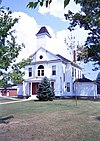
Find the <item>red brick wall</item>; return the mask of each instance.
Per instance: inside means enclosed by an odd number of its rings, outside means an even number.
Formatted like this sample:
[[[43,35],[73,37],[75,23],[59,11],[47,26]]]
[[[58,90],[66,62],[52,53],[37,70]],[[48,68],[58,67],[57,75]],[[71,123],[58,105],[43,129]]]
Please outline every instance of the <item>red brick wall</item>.
[[[6,89],[1,89],[2,93],[2,96],[7,96],[7,92],[9,91],[9,96],[17,96],[17,89],[10,89],[4,90]]]
[[[9,96],[17,96],[17,90],[15,89],[11,89],[13,90],[9,90]]]

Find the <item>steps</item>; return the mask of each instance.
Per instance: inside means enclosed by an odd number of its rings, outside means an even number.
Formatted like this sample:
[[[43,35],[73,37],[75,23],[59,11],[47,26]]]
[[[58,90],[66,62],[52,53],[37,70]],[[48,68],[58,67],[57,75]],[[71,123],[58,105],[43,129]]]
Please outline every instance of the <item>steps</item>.
[[[30,100],[38,100],[37,96],[36,98],[37,95],[30,95],[32,96],[27,99]]]

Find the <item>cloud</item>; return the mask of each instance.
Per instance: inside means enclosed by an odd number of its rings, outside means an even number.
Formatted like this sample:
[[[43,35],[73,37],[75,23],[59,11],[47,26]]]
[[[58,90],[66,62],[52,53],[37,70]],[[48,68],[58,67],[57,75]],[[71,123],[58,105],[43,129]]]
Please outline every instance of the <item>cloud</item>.
[[[38,24],[34,18],[22,12],[14,12],[12,15],[14,19],[15,17],[19,18],[19,22],[16,24],[15,24],[14,28],[16,31],[15,35],[16,33],[17,38],[16,40],[18,44],[24,43],[25,44],[25,48],[23,48],[23,49],[20,53],[18,59],[18,61],[22,60],[24,58],[30,57],[28,56],[31,55],[36,51],[37,47],[36,33],[38,32],[42,25],[38,25]],[[63,56],[64,52],[63,54],[64,48],[64,47],[62,48],[60,47],[64,45],[64,38],[61,34],[62,38],[59,37],[60,35],[61,32],[64,32],[62,31],[59,31],[56,35],[53,30],[50,26],[46,25],[45,25],[47,29],[52,37],[50,41],[48,42],[47,47],[46,49],[52,52],[53,53],[57,54],[58,53],[62,53]],[[59,36],[58,35],[59,33]]]
[[[93,67],[93,62],[90,62],[86,63],[80,62],[80,66],[84,69],[82,71],[86,78],[88,78],[92,80],[96,80],[97,76],[100,71],[99,70],[95,71],[92,70],[94,66]]]
[[[77,4],[73,1],[75,0],[70,0],[70,2],[66,7],[64,10],[64,1],[60,0],[53,0],[51,4],[50,3],[50,7],[46,8],[45,6],[41,7],[39,7],[39,11],[38,12],[44,15],[46,15],[48,12],[51,16],[52,15],[59,18],[59,19],[64,20],[65,20],[64,14],[69,12],[68,11],[68,10],[72,10],[71,11],[76,13],[77,12],[81,9],[80,8],[79,4],[75,5]]]
[[[43,25],[38,25],[37,21],[32,17],[22,12],[14,12],[12,16],[15,17],[19,17],[20,15],[19,21],[16,25],[15,23],[14,29],[16,30],[17,42],[19,44],[23,43],[25,44],[25,48],[20,52],[18,59],[20,61],[21,59],[29,57],[29,55],[32,55],[37,49],[37,45],[36,34]],[[48,43],[47,48],[45,48],[55,54],[60,54],[68,59],[72,60],[72,56],[71,51],[68,45],[70,45],[71,41],[70,38],[72,34],[73,38],[75,35],[75,39],[72,40],[75,40],[75,45],[77,45],[77,41],[78,41],[83,44],[84,44],[85,41],[87,36],[87,33],[83,28],[75,30],[76,31],[71,32],[67,29],[68,30],[64,29],[63,30],[56,32],[58,33],[54,33],[53,29],[48,25],[45,25],[47,29],[52,37]],[[82,67],[86,69],[82,71],[84,72],[84,73],[88,78],[92,78],[92,79],[96,78],[97,73],[92,71],[91,72],[91,74],[87,72],[90,72],[90,65],[86,64],[81,64]],[[92,70],[93,67],[91,67],[91,70]],[[65,41],[66,38],[66,43]],[[95,77],[92,77],[93,76]]]
[[[21,59],[29,57],[29,54],[30,56],[35,49],[36,51],[36,38],[35,34],[37,33],[38,29],[38,25],[36,21],[33,17],[31,17],[26,14],[22,12],[14,12],[12,15],[13,18],[19,18],[18,24],[17,22],[14,27],[12,28],[16,30],[16,33],[15,33],[17,37],[16,41],[17,41],[18,44],[24,43],[25,44],[25,48],[22,48],[24,49],[20,52],[19,57],[18,59],[21,60]]]
[[[15,23],[14,29],[16,30],[17,40],[18,44],[24,43],[25,45],[25,47],[21,52],[18,59],[21,60],[23,58],[27,58],[27,57],[35,52],[37,48],[37,45],[36,34],[41,27],[42,25],[38,25],[37,21],[32,17],[22,12],[14,12],[12,16],[15,17],[19,18],[19,21],[16,25]],[[68,45],[70,45],[70,38],[72,34],[73,38],[75,35],[75,43],[76,45],[78,40],[81,43],[85,43],[83,42],[87,39],[86,38],[87,33],[82,29],[78,29],[72,32],[71,32],[67,29],[68,30],[64,29],[63,30],[56,32],[58,33],[54,33],[53,29],[50,26],[46,25],[45,25],[47,29],[52,37],[50,41],[49,41],[47,46],[47,50],[51,51],[52,53],[64,55],[63,56],[68,58],[66,59],[70,59],[73,57],[70,54],[69,50],[70,50]],[[65,42],[65,38],[66,40],[66,45]]]

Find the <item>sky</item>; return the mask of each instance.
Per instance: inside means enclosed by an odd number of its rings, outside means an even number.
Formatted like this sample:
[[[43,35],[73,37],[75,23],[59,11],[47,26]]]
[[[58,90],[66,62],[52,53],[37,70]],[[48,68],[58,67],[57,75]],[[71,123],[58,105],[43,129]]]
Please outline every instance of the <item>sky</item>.
[[[12,15],[15,19],[15,17],[19,18],[19,22],[14,26],[15,31],[16,29],[16,33],[17,39],[15,40],[19,43],[18,44],[24,43],[25,44],[25,48],[20,52],[19,57],[19,61],[24,58],[26,58],[30,55],[34,53],[37,49],[36,34],[42,26],[46,26],[47,29],[52,37],[52,38],[48,44],[48,46],[47,50],[48,50],[55,54],[60,54],[67,58],[67,59],[71,59],[71,53],[69,47],[68,49],[68,44],[69,46],[71,41],[70,39],[72,35],[73,39],[73,41],[77,47],[78,42],[80,44],[84,44],[87,36],[88,34],[89,33],[82,28],[81,29],[77,27],[76,28],[73,32],[69,33],[71,32],[67,29],[69,25],[69,21],[66,21],[64,16],[65,15],[63,14],[68,12],[68,10],[72,10],[73,12],[77,12],[80,10],[80,6],[75,4],[73,1],[75,0],[71,0],[68,6],[64,9],[63,0],[52,0],[50,7],[46,8],[45,6],[43,7],[39,7],[39,6],[35,9],[31,9],[27,8],[27,3],[32,0],[2,0],[1,6],[10,7],[13,13]],[[92,80],[95,80],[97,76],[98,72],[91,71],[93,67],[91,63],[89,63],[85,64],[81,62],[79,65],[81,65],[83,69],[83,73],[84,75]],[[65,41],[66,38],[66,43]]]

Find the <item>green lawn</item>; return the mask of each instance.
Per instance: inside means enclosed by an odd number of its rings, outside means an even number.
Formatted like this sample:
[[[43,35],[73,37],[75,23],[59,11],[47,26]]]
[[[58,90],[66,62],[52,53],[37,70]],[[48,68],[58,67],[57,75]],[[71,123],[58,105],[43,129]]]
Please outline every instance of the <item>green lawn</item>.
[[[7,124],[0,124],[0,141],[52,141],[100,141],[100,122],[99,118],[95,119],[100,116],[100,102],[95,101],[83,100],[78,100],[78,105],[76,108],[75,104],[76,106],[75,100],[53,100],[55,101],[42,102],[36,101],[38,102],[31,101],[16,103],[8,104],[4,105],[0,105],[0,117],[6,116],[9,115],[14,115],[14,118],[9,120],[10,122]]]

